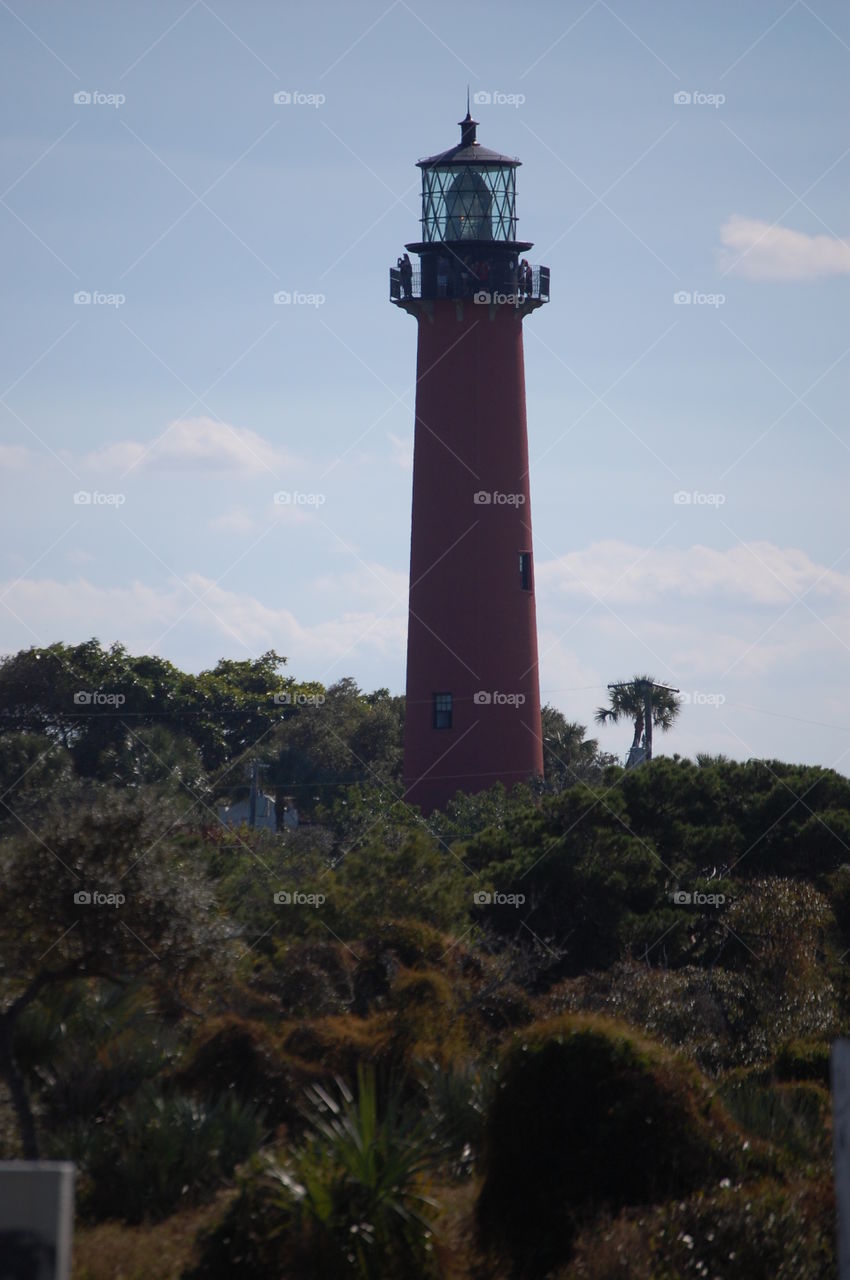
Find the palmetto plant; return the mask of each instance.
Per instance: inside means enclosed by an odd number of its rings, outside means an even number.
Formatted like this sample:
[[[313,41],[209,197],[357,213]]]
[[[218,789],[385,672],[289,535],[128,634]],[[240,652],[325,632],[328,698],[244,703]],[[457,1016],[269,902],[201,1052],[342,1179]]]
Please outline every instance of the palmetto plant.
[[[638,748],[646,728],[647,694],[651,696],[652,726],[668,732],[680,712],[681,703],[674,692],[660,685],[649,675],[636,675],[629,681],[610,686],[610,706],[598,708],[595,714],[595,721],[600,724],[628,721],[634,724],[633,749]]]
[[[441,1159],[440,1146],[427,1122],[403,1104],[399,1087],[391,1087],[380,1106],[373,1069],[359,1067],[356,1098],[342,1080],[336,1080],[336,1095],[318,1084],[308,1089],[305,1113],[311,1132],[303,1146],[285,1163],[270,1159],[266,1169],[277,1185],[276,1199],[289,1225],[286,1234],[306,1273],[317,1278],[350,1276],[365,1280],[392,1280],[415,1276],[425,1278],[433,1273],[431,1214],[434,1207],[421,1188],[424,1177]]]

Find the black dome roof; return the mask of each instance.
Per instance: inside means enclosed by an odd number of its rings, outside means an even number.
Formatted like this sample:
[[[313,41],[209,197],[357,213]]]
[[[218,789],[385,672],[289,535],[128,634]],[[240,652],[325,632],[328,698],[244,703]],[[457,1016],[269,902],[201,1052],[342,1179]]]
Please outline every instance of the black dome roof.
[[[517,167],[522,163],[517,159],[503,155],[482,146],[476,139],[477,121],[473,120],[468,109],[465,119],[459,122],[461,129],[461,141],[452,148],[416,162],[419,167],[424,169],[438,166],[487,165],[506,167]]]

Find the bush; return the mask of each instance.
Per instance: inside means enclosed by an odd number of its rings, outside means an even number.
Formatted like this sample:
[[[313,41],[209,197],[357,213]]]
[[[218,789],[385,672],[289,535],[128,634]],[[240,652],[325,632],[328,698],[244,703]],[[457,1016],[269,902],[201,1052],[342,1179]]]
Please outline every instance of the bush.
[[[380,1106],[372,1069],[360,1068],[356,1098],[339,1079],[335,1095],[319,1087],[307,1091],[311,1137],[284,1162],[271,1157],[256,1162],[243,1183],[240,1197],[205,1243],[200,1264],[185,1280],[230,1280],[235,1275],[250,1275],[254,1280],[343,1280],[344,1276],[359,1280],[425,1280],[435,1272],[429,1219],[430,1203],[422,1194],[422,1176],[441,1158],[427,1125],[402,1105],[399,1091],[392,1089]]]
[[[784,1045],[777,1056],[775,1063],[775,1072],[778,1079],[784,1081],[813,1081],[828,1087],[830,1083],[830,1045],[821,1041],[807,1040],[795,1040]]]
[[[624,1026],[605,1019],[574,1016],[536,1024],[517,1034],[502,1064],[498,1087],[486,1123],[485,1178],[476,1212],[482,1245],[506,1248],[519,1275],[540,1276],[568,1257],[572,1235],[580,1223],[602,1206],[615,1207],[651,1203],[674,1193],[682,1195],[739,1171],[744,1143],[696,1069]]]
[[[595,973],[560,984],[549,993],[548,1004],[551,1012],[598,1012],[633,1023],[649,1035],[692,1056],[702,1070],[714,1074],[731,1069],[770,1063],[785,1041],[795,1035],[827,1035],[836,1024],[834,992],[828,978],[819,970],[810,970],[807,977],[790,975],[771,987],[758,972],[689,966],[677,970],[657,969],[626,961],[601,974]]]
[[[287,1014],[298,1017],[338,1014],[349,1008],[353,1000],[353,988],[351,972],[353,961],[340,944],[316,940],[274,945],[273,957],[259,959],[251,979],[251,986],[275,996],[281,1009]]]
[[[759,1138],[783,1148],[794,1158],[806,1161],[822,1159],[828,1155],[830,1100],[827,1090],[811,1082],[780,1084],[765,1083],[746,1074],[725,1082],[718,1091],[729,1112],[742,1127]]]
[[[417,1066],[417,1080],[435,1127],[445,1140],[450,1172],[454,1177],[470,1175],[483,1149],[485,1118],[491,1104],[496,1083],[495,1071],[487,1064],[475,1062],[456,1062],[444,1067],[431,1060]]]
[[[364,949],[368,955],[376,955],[391,950],[405,967],[425,966],[439,962],[446,953],[448,944],[444,935],[435,928],[421,921],[407,919],[397,920],[384,919],[377,924],[364,940]]]
[[[207,1105],[180,1094],[165,1095],[146,1085],[132,1101],[112,1114],[108,1122],[76,1130],[71,1156],[80,1163],[84,1176],[80,1201],[84,1213],[95,1218],[118,1218],[130,1223],[162,1218],[173,1212],[179,1203],[198,1203],[231,1174],[235,1166],[257,1149],[262,1134],[257,1111],[229,1095]]]
[[[343,858],[327,883],[328,902],[323,909],[322,918],[340,939],[356,938],[388,918],[426,924],[439,931],[462,933],[467,929],[470,898],[468,879],[461,863],[421,831],[408,833],[400,848],[389,849],[379,842],[371,842],[367,847],[354,849]]]
[[[178,1088],[208,1100],[231,1092],[247,1105],[262,1108],[269,1123],[273,1125],[292,1121],[297,1115],[296,1099],[299,1086],[306,1082],[279,1051],[271,1033],[264,1025],[228,1014],[204,1025],[173,1077]]]
[[[562,1280],[695,1280],[834,1280],[836,1273],[834,1237],[834,1203],[830,1180],[815,1183],[805,1182],[786,1187],[768,1180],[751,1186],[722,1186],[709,1195],[701,1194],[638,1214],[633,1211],[586,1228],[577,1239],[572,1263],[556,1275]]]
[[[392,1017],[394,1044],[399,1055],[406,1058],[411,1055],[433,1057],[445,1064],[466,1047],[463,1021],[458,1015],[451,986],[441,974],[432,970],[401,971],[394,984],[388,1002],[388,1009]]]
[[[44,1127],[52,1131],[82,1120],[97,1122],[121,1101],[135,1094],[145,1082],[155,1079],[167,1065],[169,1060],[161,1045],[154,1039],[144,1040],[136,1028],[122,1032],[108,1043],[95,1049],[90,1043],[81,1054],[81,1043],[76,1038],[64,1044],[60,1061],[52,1067],[52,1085],[44,1100]]]
[[[286,1032],[283,1044],[285,1052],[299,1060],[299,1064],[313,1068],[313,1075],[329,1078],[335,1075],[353,1078],[361,1064],[387,1065],[394,1056],[389,1022],[384,1015],[377,1014],[365,1019],[348,1016],[323,1018],[300,1022]]]

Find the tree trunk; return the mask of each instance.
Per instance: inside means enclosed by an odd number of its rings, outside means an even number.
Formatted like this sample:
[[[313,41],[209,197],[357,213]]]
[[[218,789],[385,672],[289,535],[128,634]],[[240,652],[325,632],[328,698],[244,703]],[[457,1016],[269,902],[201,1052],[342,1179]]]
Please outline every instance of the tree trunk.
[[[7,1084],[18,1123],[22,1145],[24,1158],[28,1160],[37,1160],[39,1156],[37,1132],[34,1117],[30,1103],[25,1080],[15,1060],[13,1050],[14,1022],[7,1014],[0,1018],[0,1076]]]
[[[643,711],[635,715],[635,731],[632,746],[633,750],[641,745],[641,739],[644,729],[644,718]]]

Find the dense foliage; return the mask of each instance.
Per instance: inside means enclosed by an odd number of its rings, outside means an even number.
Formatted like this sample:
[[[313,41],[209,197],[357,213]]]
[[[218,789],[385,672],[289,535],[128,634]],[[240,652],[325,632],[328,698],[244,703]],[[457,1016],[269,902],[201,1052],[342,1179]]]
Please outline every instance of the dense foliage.
[[[545,779],[463,796],[426,818],[400,800],[402,700],[344,679],[329,687],[295,681],[275,652],[191,676],[165,662],[90,643],[28,650],[0,662],[0,1152],[76,1160],[79,1168],[75,1277],[281,1276],[590,1277],[705,1275],[817,1278],[834,1274],[827,1053],[850,1012],[850,781],[833,771],[779,762],[667,757],[625,771],[552,707],[543,712]],[[277,832],[221,825],[218,808],[246,796],[252,761],[281,818]]]

